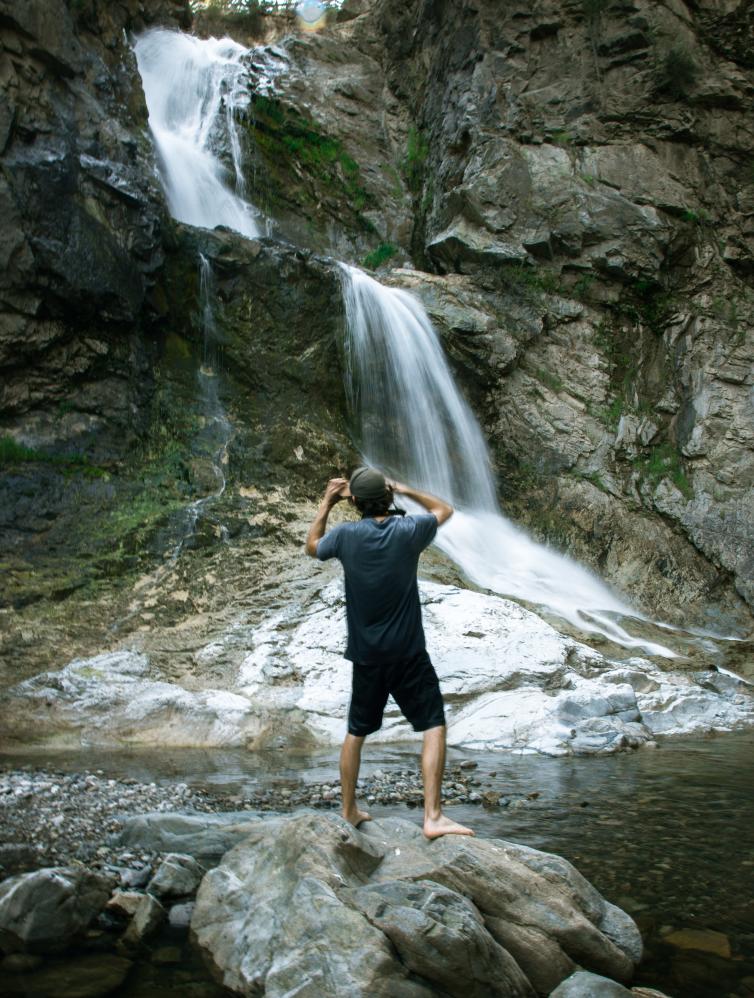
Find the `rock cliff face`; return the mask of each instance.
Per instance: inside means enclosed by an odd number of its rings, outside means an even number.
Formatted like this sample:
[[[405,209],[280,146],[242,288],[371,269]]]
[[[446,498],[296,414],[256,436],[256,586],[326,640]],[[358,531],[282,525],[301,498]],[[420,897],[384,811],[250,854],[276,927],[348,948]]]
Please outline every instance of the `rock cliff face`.
[[[505,509],[539,537],[577,555],[658,617],[747,630],[754,596],[752,360],[754,180],[748,110],[754,90],[750,14],[744,4],[617,2],[461,3],[351,0],[336,24],[313,36],[260,25],[266,47],[250,55],[251,104],[242,129],[250,197],[270,219],[270,237],[248,242],[224,230],[196,231],[170,221],[157,181],[144,101],[128,36],[149,25],[188,26],[183,0],[14,4],[0,0],[4,102],[0,111],[0,261],[0,421],[3,641],[7,680],[98,650],[122,635],[195,614],[196,648],[206,645],[208,620],[244,589],[234,572],[253,573],[259,615],[266,562],[279,568],[295,551],[321,480],[353,461],[341,383],[342,308],[335,257],[382,269],[384,280],[410,289],[424,302],[490,442]],[[214,292],[213,337],[221,368],[210,402],[201,370],[206,348],[198,253],[210,263]],[[148,649],[155,657],[189,647],[185,633]],[[211,431],[221,410],[227,431],[221,447]],[[447,565],[438,569],[440,581],[459,581]]]
[[[751,132],[745,123],[754,87],[751,14],[741,2],[722,14],[716,4],[572,2],[530,4],[383,2],[355,7],[364,13],[320,37],[281,43],[291,68],[273,81],[278,107],[328,128],[360,171],[362,194],[351,203],[379,204],[378,234],[398,260],[408,254],[424,271],[392,277],[424,298],[488,433],[508,507],[540,536],[578,554],[644,606],[677,618],[713,602],[726,620],[746,621],[754,594],[752,362],[754,199]],[[343,234],[329,228],[332,248],[344,249]]]

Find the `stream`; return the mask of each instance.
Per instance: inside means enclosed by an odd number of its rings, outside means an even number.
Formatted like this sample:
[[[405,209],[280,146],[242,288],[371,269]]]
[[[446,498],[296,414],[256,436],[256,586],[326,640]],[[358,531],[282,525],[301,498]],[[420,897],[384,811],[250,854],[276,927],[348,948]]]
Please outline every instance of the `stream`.
[[[551,758],[537,755],[449,752],[449,768],[466,759],[477,762],[474,774],[483,789],[491,788],[511,797],[510,806],[493,808],[470,805],[447,806],[451,816],[473,827],[479,835],[501,837],[561,855],[573,862],[604,896],[630,913],[638,923],[645,941],[645,957],[633,983],[656,987],[674,998],[722,998],[754,995],[754,733],[744,732],[700,739],[668,739],[657,749],[593,758]],[[108,777],[153,781],[165,787],[179,782],[229,798],[228,810],[238,808],[237,797],[270,786],[297,788],[303,784],[333,782],[337,773],[337,752],[330,750],[303,756],[224,750],[134,750],[96,754],[85,752],[3,756],[2,768],[54,766],[63,771],[79,771],[96,765]],[[180,944],[181,960],[171,964],[144,960],[115,994],[135,998],[147,995],[218,994],[186,942],[162,935],[152,946],[153,955]],[[365,749],[362,777],[379,770],[416,769],[417,747],[373,745]],[[419,820],[419,811],[402,804],[371,806],[374,817],[396,814]],[[689,937],[673,935],[681,930],[701,930],[695,944],[724,950],[726,937],[731,955],[681,947]]]

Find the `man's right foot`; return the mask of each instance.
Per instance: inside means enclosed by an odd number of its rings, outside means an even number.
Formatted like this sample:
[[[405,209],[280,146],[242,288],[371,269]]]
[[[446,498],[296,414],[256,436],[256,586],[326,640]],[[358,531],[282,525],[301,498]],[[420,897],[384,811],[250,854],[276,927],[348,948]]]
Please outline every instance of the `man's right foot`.
[[[362,811],[355,807],[354,809],[342,812],[342,816],[349,822],[357,828],[364,822],[372,820],[371,816],[366,812]]]
[[[437,819],[425,818],[423,829],[425,837],[429,839],[435,839],[450,834],[473,836],[475,833],[469,828],[453,821],[444,815],[440,815]]]

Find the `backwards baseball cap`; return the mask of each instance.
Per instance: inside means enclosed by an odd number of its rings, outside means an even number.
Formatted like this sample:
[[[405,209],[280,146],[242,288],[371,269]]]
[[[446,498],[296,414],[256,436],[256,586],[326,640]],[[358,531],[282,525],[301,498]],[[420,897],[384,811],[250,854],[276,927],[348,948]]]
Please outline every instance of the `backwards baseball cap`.
[[[354,471],[349,482],[350,493],[356,498],[367,500],[376,500],[384,498],[388,491],[388,485],[383,475],[376,470],[367,466],[361,466]]]

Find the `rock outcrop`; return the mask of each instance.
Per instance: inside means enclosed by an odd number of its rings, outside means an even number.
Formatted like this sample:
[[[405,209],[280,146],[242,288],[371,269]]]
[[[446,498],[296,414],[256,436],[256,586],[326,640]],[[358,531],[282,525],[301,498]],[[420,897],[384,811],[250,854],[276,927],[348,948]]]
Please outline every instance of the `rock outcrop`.
[[[239,618],[193,655],[192,675],[224,675],[224,688],[191,680],[178,681],[163,673],[144,652],[122,651],[71,662],[62,669],[39,674],[7,690],[0,705],[0,731],[7,744],[120,745],[291,747],[338,744],[342,738],[350,693],[350,665],[341,657],[346,640],[342,583],[337,579],[324,586],[316,579],[294,602],[289,591],[280,608],[255,625]],[[754,686],[736,676],[710,667],[688,672],[690,662],[670,660],[661,666],[637,655],[619,662],[561,634],[535,614],[505,599],[432,583],[421,584],[425,628],[446,703],[449,743],[469,748],[539,752],[550,756],[605,754],[639,747],[659,735],[728,730],[754,722]],[[416,738],[392,702],[376,740],[392,742]]]
[[[288,819],[263,823],[223,859],[202,881],[191,923],[192,936],[224,985],[239,994],[284,995],[295,989],[299,995],[485,995],[530,996],[549,993],[579,965],[621,980],[629,979],[642,951],[640,933],[628,915],[608,903],[565,859],[500,840],[477,840],[455,836],[429,842],[415,825],[399,819],[378,820],[357,830],[339,818],[300,813]]]
[[[104,906],[109,896],[111,884],[106,877],[83,868],[58,868],[42,869],[5,879],[0,886],[0,948],[5,952],[55,953],[66,948],[69,942],[85,930]]]
[[[426,300],[490,439],[507,505],[539,535],[569,550],[615,582],[639,604],[671,618],[706,617],[718,628],[749,626],[752,589],[754,442],[749,398],[752,363],[754,178],[751,174],[752,140],[745,118],[754,88],[754,71],[743,40],[752,36],[743,2],[723,16],[714,4],[664,6],[637,0],[627,5],[547,3],[536,6],[463,3],[439,9],[417,2],[386,0],[357,8],[358,16],[317,37],[279,41],[287,69],[275,76],[265,100],[278,108],[277,135],[294,121],[312,120],[338,141],[363,178],[363,199],[376,199],[385,260],[397,261],[407,253],[434,278],[415,273],[408,283]],[[264,189],[287,192],[287,212],[308,213],[306,192],[271,178]],[[330,226],[330,244],[336,252],[347,244]],[[352,207],[346,191],[331,195]],[[406,203],[414,229],[406,236]]]

